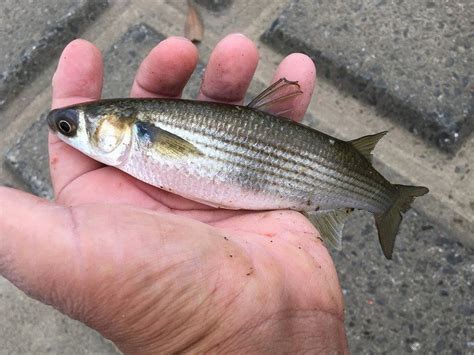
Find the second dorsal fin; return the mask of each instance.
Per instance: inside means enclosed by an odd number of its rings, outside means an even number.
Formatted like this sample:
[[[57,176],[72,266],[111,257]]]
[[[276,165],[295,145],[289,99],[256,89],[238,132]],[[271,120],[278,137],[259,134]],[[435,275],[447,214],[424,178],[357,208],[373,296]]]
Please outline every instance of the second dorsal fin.
[[[375,146],[378,142],[388,131],[384,131],[376,134],[364,136],[353,140],[349,141],[365,158],[372,162],[372,152]]]

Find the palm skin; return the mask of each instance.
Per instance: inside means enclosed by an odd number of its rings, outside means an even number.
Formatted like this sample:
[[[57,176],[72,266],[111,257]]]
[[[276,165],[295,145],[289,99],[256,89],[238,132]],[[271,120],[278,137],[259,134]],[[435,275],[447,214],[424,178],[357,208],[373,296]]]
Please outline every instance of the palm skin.
[[[9,201],[12,207],[21,209],[34,205],[36,211],[28,222],[37,227],[25,233],[22,227],[5,221],[6,211],[0,215],[0,229],[6,237],[0,238],[0,272],[30,295],[89,325],[111,340],[124,352],[145,353],[184,351],[247,352],[347,352],[343,321],[343,302],[332,260],[313,227],[300,213],[288,211],[258,212],[221,210],[212,208],[157,189],[111,167],[106,167],[82,155],[50,135],[50,165],[56,200],[54,204],[10,189],[0,189],[0,201]],[[211,57],[201,89],[200,99],[239,103],[256,68],[255,49],[250,41],[239,35],[232,35],[218,44]],[[132,89],[132,96],[178,97],[195,65],[196,53],[183,39],[174,38],[154,49],[141,66]],[[53,82],[53,108],[101,97],[101,84],[101,64],[92,45],[84,41],[76,41],[65,49]],[[314,83],[314,66],[301,56],[285,59],[275,74],[299,81],[308,89],[306,95],[294,101],[293,119],[299,119],[307,108]],[[244,60],[240,59],[239,80],[233,69],[223,69],[225,57],[244,53]],[[178,55],[183,64],[168,80],[163,66],[171,65]],[[86,65],[75,67],[70,62],[80,51]],[[17,240],[25,234],[31,245],[24,251]],[[291,69],[298,60],[302,69],[295,74]],[[160,74],[159,81],[150,79],[156,72]]]

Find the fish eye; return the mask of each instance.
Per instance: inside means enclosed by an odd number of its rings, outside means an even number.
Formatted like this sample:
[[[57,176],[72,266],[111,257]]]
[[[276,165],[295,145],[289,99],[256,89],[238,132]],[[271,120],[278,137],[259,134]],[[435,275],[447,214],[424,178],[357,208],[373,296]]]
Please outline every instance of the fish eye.
[[[70,134],[70,133],[73,129],[71,125],[68,121],[64,120],[60,120],[58,123],[58,127],[61,132],[62,133],[68,135],[66,134]]]
[[[75,117],[69,117],[69,115],[62,115],[56,118],[56,128],[58,132],[66,136],[71,137],[75,135],[77,130],[77,126],[76,122]]]
[[[48,125],[52,131],[60,134],[67,137],[72,137],[76,135],[79,123],[79,115],[77,110],[73,108],[68,108],[64,109],[59,109],[53,110],[49,113],[47,117],[47,121]]]

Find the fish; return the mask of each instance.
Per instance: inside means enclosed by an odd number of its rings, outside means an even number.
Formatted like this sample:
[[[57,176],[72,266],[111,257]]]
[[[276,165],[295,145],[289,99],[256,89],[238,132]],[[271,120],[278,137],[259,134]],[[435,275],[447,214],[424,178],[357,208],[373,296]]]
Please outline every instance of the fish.
[[[390,183],[372,166],[372,152],[376,144],[387,132],[376,133],[348,141],[341,140],[305,125],[285,118],[281,113],[271,114],[263,110],[302,93],[297,83],[282,78],[259,95],[246,106],[192,100],[161,98],[130,98],[108,99],[78,104],[50,111],[47,120],[50,130],[66,143],[99,162],[117,168],[138,179],[156,187],[213,207],[238,210],[294,210],[303,213],[318,230],[323,240],[337,249],[342,247],[342,230],[345,222],[353,210],[364,210],[373,213],[382,250],[387,260],[392,258],[395,240],[403,215],[410,207],[415,198],[430,192],[425,186],[410,186]]]

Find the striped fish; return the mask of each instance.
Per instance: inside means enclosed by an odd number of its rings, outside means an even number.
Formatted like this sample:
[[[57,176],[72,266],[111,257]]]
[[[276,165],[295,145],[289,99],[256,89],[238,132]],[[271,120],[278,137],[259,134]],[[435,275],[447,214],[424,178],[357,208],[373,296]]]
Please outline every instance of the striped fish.
[[[64,141],[92,158],[121,170],[144,182],[179,195],[211,206],[228,209],[262,210],[289,209],[303,212],[319,231],[324,240],[337,248],[341,247],[342,228],[347,217],[353,209],[366,210],[374,214],[384,256],[391,259],[395,240],[403,212],[408,210],[414,198],[428,193],[427,187],[393,185],[372,167],[371,152],[385,132],[359,138],[352,141],[343,141],[282,117],[263,112],[261,108],[292,96],[288,94],[270,99],[268,93],[275,93],[274,86],[260,95],[248,107],[209,102],[175,99],[112,99],[76,105],[51,111],[48,116],[49,128]]]

